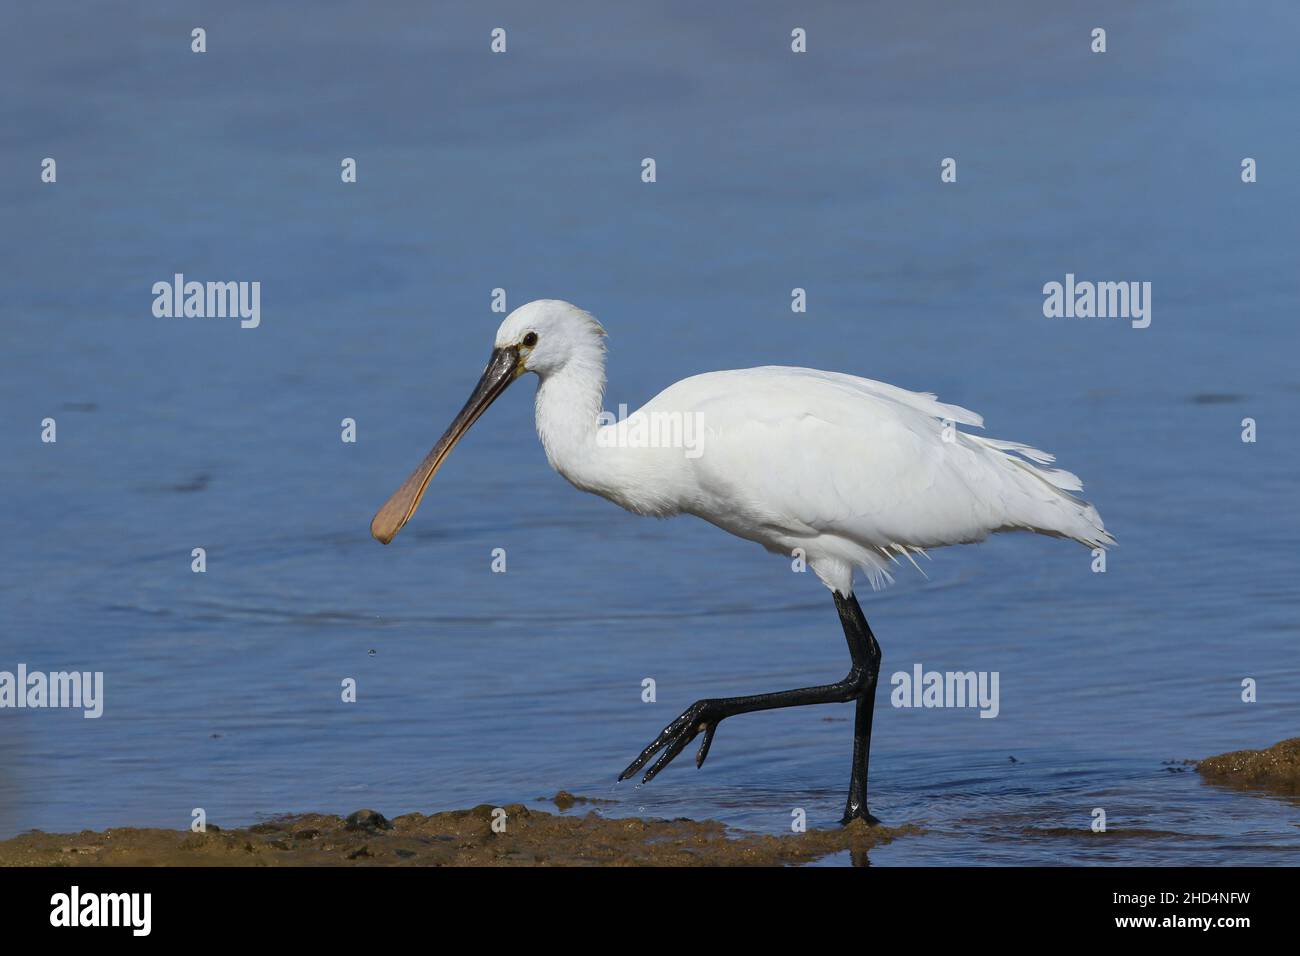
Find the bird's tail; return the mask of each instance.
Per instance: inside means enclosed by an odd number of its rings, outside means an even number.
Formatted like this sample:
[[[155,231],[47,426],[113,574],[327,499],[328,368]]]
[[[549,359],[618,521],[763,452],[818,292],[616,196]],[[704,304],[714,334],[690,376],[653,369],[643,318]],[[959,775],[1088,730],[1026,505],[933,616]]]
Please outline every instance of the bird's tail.
[[[1037,533],[1074,540],[1091,549],[1113,547],[1117,541],[1105,528],[1097,509],[1090,503],[1071,494],[1082,489],[1082,483],[1078,476],[1065,469],[1046,467],[1056,460],[1053,455],[1024,444],[962,433],[962,438],[995,451],[1013,468],[1021,479],[1018,483],[1024,495],[1014,521],[1003,530],[1029,530]]]

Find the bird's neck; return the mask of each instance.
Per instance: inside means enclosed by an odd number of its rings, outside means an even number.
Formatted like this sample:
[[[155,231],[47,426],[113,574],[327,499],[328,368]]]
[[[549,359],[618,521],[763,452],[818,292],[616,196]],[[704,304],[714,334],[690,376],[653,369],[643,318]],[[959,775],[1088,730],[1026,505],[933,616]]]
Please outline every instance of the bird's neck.
[[[596,437],[605,384],[604,355],[598,346],[589,351],[576,354],[561,368],[541,378],[536,395],[536,427],[549,462],[554,469],[579,488],[600,493],[606,484],[609,462],[605,450],[597,447]]]

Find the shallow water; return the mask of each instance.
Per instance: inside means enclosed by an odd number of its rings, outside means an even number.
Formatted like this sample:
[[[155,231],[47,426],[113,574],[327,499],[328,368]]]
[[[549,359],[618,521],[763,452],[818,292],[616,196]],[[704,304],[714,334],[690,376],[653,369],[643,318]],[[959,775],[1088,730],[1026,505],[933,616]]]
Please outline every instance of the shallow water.
[[[611,331],[608,406],[636,405],[676,378],[708,369],[774,363],[840,369],[927,391],[983,413],[991,435],[1044,446],[1078,474],[1121,543],[1100,575],[1078,546],[1018,534],[946,552],[862,602],[884,649],[884,677],[913,668],[999,672],[1001,712],[891,708],[882,678],[871,767],[873,812],[928,831],[871,852],[871,863],[1293,863],[1300,861],[1300,810],[1292,802],[1206,786],[1182,761],[1300,733],[1295,326],[1299,130],[1293,122],[1295,6],[1260,3],[1250,15],[1170,4],[1090,6],[1087,18],[1019,3],[999,12],[890,4],[853,16],[831,6],[747,5],[744,13],[505,5],[492,14],[409,6],[191,9],[153,2],[126,14],[79,9],[71,31],[58,4],[4,11],[1,29],[24,40],[0,61],[0,80],[23,93],[0,108],[5,295],[0,298],[0,489],[7,533],[0,543],[0,668],[103,670],[108,701],[99,721],[66,711],[0,711],[0,834],[127,825],[187,827],[194,806],[226,825],[290,811],[437,810],[574,792],[618,801],[607,813],[700,817],[780,833],[802,807],[812,827],[837,821],[848,776],[852,708],[836,706],[753,714],[723,723],[703,771],[684,757],[649,786],[612,785],[618,770],[693,699],[819,683],[842,676],[848,659],[830,598],[813,577],[693,519],[651,522],[574,491],[549,469],[532,430],[530,387],[517,385],[458,448],[414,521],[388,549],[369,539],[368,521],[460,407],[491,345],[490,289],[506,287],[511,307],[538,296],[564,296],[593,311]],[[262,324],[152,317],[150,286],[180,271],[192,278],[262,282]],[[1065,276],[1153,282],[1152,324],[1043,318],[1041,286]],[[792,18],[810,31],[809,55],[787,52]],[[488,29],[509,28],[509,54],[488,54]],[[1089,54],[1087,32],[1106,24],[1111,52]],[[958,183],[938,184],[938,160],[958,157]],[[58,158],[58,185],[38,183],[42,156]],[[340,157],[358,157],[359,182],[339,183]],[[1239,182],[1241,156],[1259,159],[1260,182]],[[188,52],[195,23],[208,27],[209,53]],[[641,157],[658,159],[658,183],[639,182]],[[792,287],[808,289],[808,314],[789,312]],[[44,417],[58,420],[58,444],[38,441]],[[358,421],[357,444],[338,440],[343,417]],[[193,547],[207,548],[208,572],[190,572]],[[508,573],[490,573],[492,549],[506,548]],[[339,702],[345,677],[358,680],[358,703]],[[1242,418],[1258,421],[1258,442],[1240,442]],[[1241,702],[1242,679],[1258,681],[1258,702]],[[640,701],[645,677],[657,681],[657,703]],[[1112,833],[1087,833],[1099,806]]]

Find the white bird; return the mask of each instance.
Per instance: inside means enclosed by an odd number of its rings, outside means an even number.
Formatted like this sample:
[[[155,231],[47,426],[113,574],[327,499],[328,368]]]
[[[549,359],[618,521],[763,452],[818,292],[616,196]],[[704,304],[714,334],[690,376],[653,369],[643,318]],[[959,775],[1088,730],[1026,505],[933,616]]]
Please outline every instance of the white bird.
[[[848,374],[775,366],[701,374],[674,383],[620,423],[603,414],[605,331],[591,315],[567,302],[541,299],[516,308],[499,326],[489,363],[468,402],[418,468],[376,514],[370,531],[386,545],[414,513],[429,482],[457,441],[510,383],[526,372],[537,373],[536,426],[550,464],[569,482],[638,514],[662,517],[689,513],[787,558],[799,553],[832,593],[852,656],[849,674],[833,684],[751,696],[699,700],[669,724],[619,777],[624,780],[660,754],[643,778],[650,781],[701,732],[704,736],[695,761],[702,765],[720,720],[745,712],[806,704],[856,701],[854,756],[844,824],[858,818],[875,824],[867,806],[867,774],[872,714],[881,652],[854,594],[854,571],[862,571],[875,589],[891,580],[891,566],[940,546],[981,541],[992,533],[1020,530],[1073,540],[1093,549],[1115,544],[1094,506],[1069,494],[1082,486],[1071,472],[1045,467],[1054,457],[1024,444],[984,438],[956,430],[956,425],[982,426],[981,416],[935,397]]]

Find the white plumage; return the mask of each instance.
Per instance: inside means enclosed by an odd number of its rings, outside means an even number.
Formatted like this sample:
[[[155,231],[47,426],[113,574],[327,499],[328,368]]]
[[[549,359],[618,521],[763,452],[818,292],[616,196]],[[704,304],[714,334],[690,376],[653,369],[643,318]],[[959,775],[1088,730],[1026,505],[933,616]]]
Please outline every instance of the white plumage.
[[[959,431],[957,425],[982,426],[982,417],[964,408],[939,402],[935,396],[841,373],[775,366],[700,374],[672,384],[623,422],[597,426],[604,390],[603,330],[589,315],[566,303],[545,300],[520,307],[505,320],[497,336],[498,348],[520,340],[526,329],[537,332],[538,342],[525,366],[541,376],[536,401],[537,428],[552,466],[577,487],[603,496],[633,512],[661,517],[690,513],[779,554],[791,555],[797,547],[826,586],[847,596],[856,567],[877,587],[891,580],[890,565],[905,557],[946,545],[976,542],[998,531],[1023,530],[1075,540],[1091,548],[1114,544],[1095,508],[1067,493],[1082,488],[1077,476],[1048,466],[1054,456],[1019,443],[989,439]],[[628,447],[639,416],[696,416],[702,441],[694,458],[679,447]],[[565,361],[548,354],[531,363],[551,343],[569,355]]]

